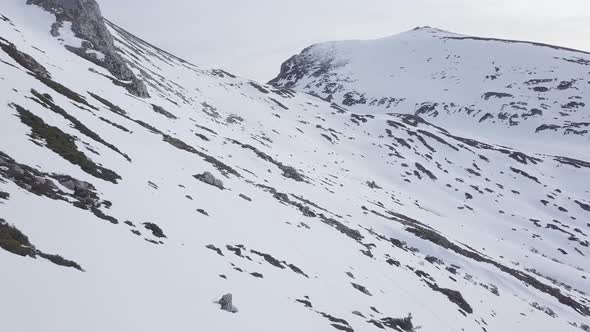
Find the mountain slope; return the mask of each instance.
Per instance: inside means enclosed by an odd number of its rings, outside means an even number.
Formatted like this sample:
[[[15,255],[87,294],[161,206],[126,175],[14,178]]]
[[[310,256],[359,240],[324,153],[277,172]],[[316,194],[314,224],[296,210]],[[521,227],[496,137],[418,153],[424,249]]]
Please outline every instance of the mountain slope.
[[[253,82],[220,70],[204,70],[152,46],[107,20],[102,23],[123,63],[134,75],[123,79],[104,62],[97,42],[84,42],[83,24],[64,20],[52,34],[60,12],[12,0],[0,6],[0,95],[5,109],[0,115],[0,260],[5,300],[0,303],[4,326],[15,331],[233,330],[258,331],[411,331],[504,331],[508,330],[575,331],[588,324],[588,245],[589,187],[580,180],[590,175],[589,162],[556,155],[531,153],[480,141],[403,113],[358,114],[312,96]],[[48,1],[52,5],[70,5],[91,15],[94,1]],[[145,86],[146,94],[134,93],[136,86]]]
[[[526,148],[535,148],[539,141],[543,142],[547,153],[567,150],[567,145],[571,145],[570,154],[579,153],[579,147],[588,144],[590,137],[590,115],[588,111],[590,88],[590,53],[537,43],[482,38],[460,35],[428,27],[423,27],[385,38],[375,40],[331,42],[311,46],[284,63],[278,76],[269,83],[274,85],[311,93],[361,113],[384,112],[395,112],[420,115],[446,128],[461,130],[467,135],[474,135],[507,145],[522,144]]]

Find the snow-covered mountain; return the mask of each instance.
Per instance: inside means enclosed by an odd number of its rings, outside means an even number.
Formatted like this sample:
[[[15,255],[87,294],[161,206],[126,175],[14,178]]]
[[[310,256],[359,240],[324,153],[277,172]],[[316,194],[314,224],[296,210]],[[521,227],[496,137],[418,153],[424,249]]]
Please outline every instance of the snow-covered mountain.
[[[590,142],[590,99],[590,52],[586,52],[537,43],[465,36],[428,27],[422,27],[379,40],[330,42],[311,46],[284,63],[279,76],[269,82],[277,87],[290,88],[311,93],[360,113],[391,112],[414,114],[447,128],[459,130],[465,134],[484,138],[503,144],[522,144],[523,148],[532,148],[543,142],[547,152],[568,150],[575,154]],[[570,150],[565,145],[574,146]]]
[[[508,129],[517,137],[552,137],[551,153],[492,140],[492,120],[480,136],[461,112],[430,111],[416,115],[402,109],[403,102],[382,113],[350,101],[342,93],[348,88],[334,70],[345,67],[331,62],[312,85],[308,73],[285,64],[282,77],[267,86],[222,71],[202,69],[151,45],[103,18],[94,0],[6,0],[0,6],[0,134],[0,281],[4,286],[0,310],[3,328],[12,331],[437,331],[588,331],[590,322],[589,270],[590,170],[586,133],[564,136],[568,129],[534,132],[535,124],[549,121],[562,127],[565,118],[546,111]],[[590,58],[571,51],[550,49],[553,55],[572,60],[538,64],[537,73],[554,71],[543,98],[552,111],[570,92],[588,99],[588,90],[579,80],[561,91],[561,80],[587,76],[583,70],[573,71]],[[421,83],[437,85],[417,70],[414,82],[394,89],[398,98],[443,103],[449,96],[429,87],[422,95],[412,89]],[[519,54],[522,44],[493,44],[485,54]],[[453,92],[459,103],[471,100],[482,81],[464,82],[465,93]],[[338,88],[329,102],[322,93],[328,76]],[[421,32],[394,37],[408,43],[421,43]],[[477,105],[498,116],[493,96]],[[588,110],[582,105],[569,116],[581,122]],[[502,66],[521,66],[519,58],[502,58]],[[487,82],[482,91],[508,93]],[[463,45],[447,41],[449,50],[464,51]],[[322,98],[292,90],[286,86],[319,94]],[[443,115],[457,122],[438,123]],[[458,63],[457,73],[471,70]],[[384,97],[394,95],[383,86]],[[531,73],[530,80],[542,77]]]

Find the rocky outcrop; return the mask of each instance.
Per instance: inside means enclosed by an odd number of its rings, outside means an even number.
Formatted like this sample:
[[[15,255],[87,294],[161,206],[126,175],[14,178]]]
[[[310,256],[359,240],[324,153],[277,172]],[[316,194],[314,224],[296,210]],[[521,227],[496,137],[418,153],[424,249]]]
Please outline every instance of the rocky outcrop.
[[[375,189],[382,189],[382,187],[381,187],[374,181],[367,181],[366,184],[370,187],[368,188]]]
[[[144,224],[143,222],[144,227],[152,232],[153,235],[158,238],[167,238],[163,231],[157,224],[149,222],[145,222]]]
[[[79,47],[70,45],[66,45],[67,49],[85,59],[105,68],[114,76],[119,80],[125,81],[125,86],[129,92],[139,97],[150,97],[145,85],[131,70],[124,59],[117,52],[113,38],[104,23],[99,6],[95,0],[27,0],[27,4],[32,5],[37,5],[56,16],[56,21],[51,28],[51,34],[55,37],[59,36],[59,31],[65,22],[71,22],[71,26],[72,30],[77,37],[84,40]]]
[[[80,202],[89,207],[99,207],[100,203],[97,195],[95,191],[96,189],[92,184],[84,181],[78,180],[68,175],[62,175],[54,174],[52,177],[56,180],[63,186],[68,189],[74,192],[73,196],[79,200]]]
[[[25,68],[29,70],[40,77],[47,79],[51,79],[51,76],[45,67],[38,62],[31,56],[25,53],[18,50],[15,45],[11,43],[0,37],[0,48],[8,55],[19,64]]]
[[[202,182],[218,188],[222,190],[224,189],[224,186],[222,181],[214,177],[214,175],[209,172],[203,172],[205,173],[194,175],[196,179]]]
[[[222,296],[222,297],[217,303],[221,305],[221,310],[222,310],[233,313],[237,313],[238,311],[237,306],[236,308],[233,304],[233,297],[231,293],[229,293]]]
[[[335,68],[333,55],[332,57],[327,51],[323,57],[317,57],[316,46],[315,44],[303,50],[300,54],[293,56],[283,63],[281,66],[279,75],[275,78],[268,82],[268,84],[278,88],[285,88],[290,89],[294,87],[298,81],[308,76],[316,78],[321,77]]]

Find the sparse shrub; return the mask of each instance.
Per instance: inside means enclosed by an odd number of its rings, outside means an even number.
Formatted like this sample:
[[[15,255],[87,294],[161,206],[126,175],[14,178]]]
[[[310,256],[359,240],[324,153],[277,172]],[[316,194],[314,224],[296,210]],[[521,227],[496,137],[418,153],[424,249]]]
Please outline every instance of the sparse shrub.
[[[47,125],[43,120],[24,108],[16,104],[12,104],[19,114],[22,123],[30,127],[32,132],[30,136],[35,139],[40,139],[44,140],[48,148],[73,164],[78,166],[87,173],[101,179],[114,183],[121,177],[113,171],[97,165],[83,153],[79,151],[75,143],[75,138],[55,127]]]
[[[0,219],[0,247],[10,252],[18,255],[23,256],[35,257],[35,250],[31,243],[26,235],[25,235],[19,230],[13,226],[8,224],[4,219]]]

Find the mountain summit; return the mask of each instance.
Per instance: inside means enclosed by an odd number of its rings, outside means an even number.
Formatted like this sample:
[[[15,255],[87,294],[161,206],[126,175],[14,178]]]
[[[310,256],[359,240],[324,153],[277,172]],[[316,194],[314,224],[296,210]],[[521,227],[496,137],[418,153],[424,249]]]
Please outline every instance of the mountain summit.
[[[590,223],[590,164],[582,120],[587,116],[587,57],[584,53],[529,44],[479,40],[426,27],[382,40],[327,43],[313,46],[284,64],[282,74],[269,85],[242,78],[219,69],[203,69],[155,47],[103,18],[95,1],[8,1],[0,4],[0,272],[2,329],[17,332],[190,331],[373,331],[422,332],[589,331],[590,308]],[[525,140],[548,144],[527,147]]]
[[[282,65],[280,74],[269,83],[275,86],[310,93],[358,112],[371,114],[389,112],[396,112],[421,116],[447,128],[462,130],[466,135],[476,135],[511,145],[530,140],[557,144],[556,149],[562,149],[564,142],[580,147],[588,144],[590,137],[590,115],[587,110],[590,92],[590,53],[538,43],[464,36],[428,27],[421,27],[393,36],[376,40],[331,42],[314,45],[288,60]]]

